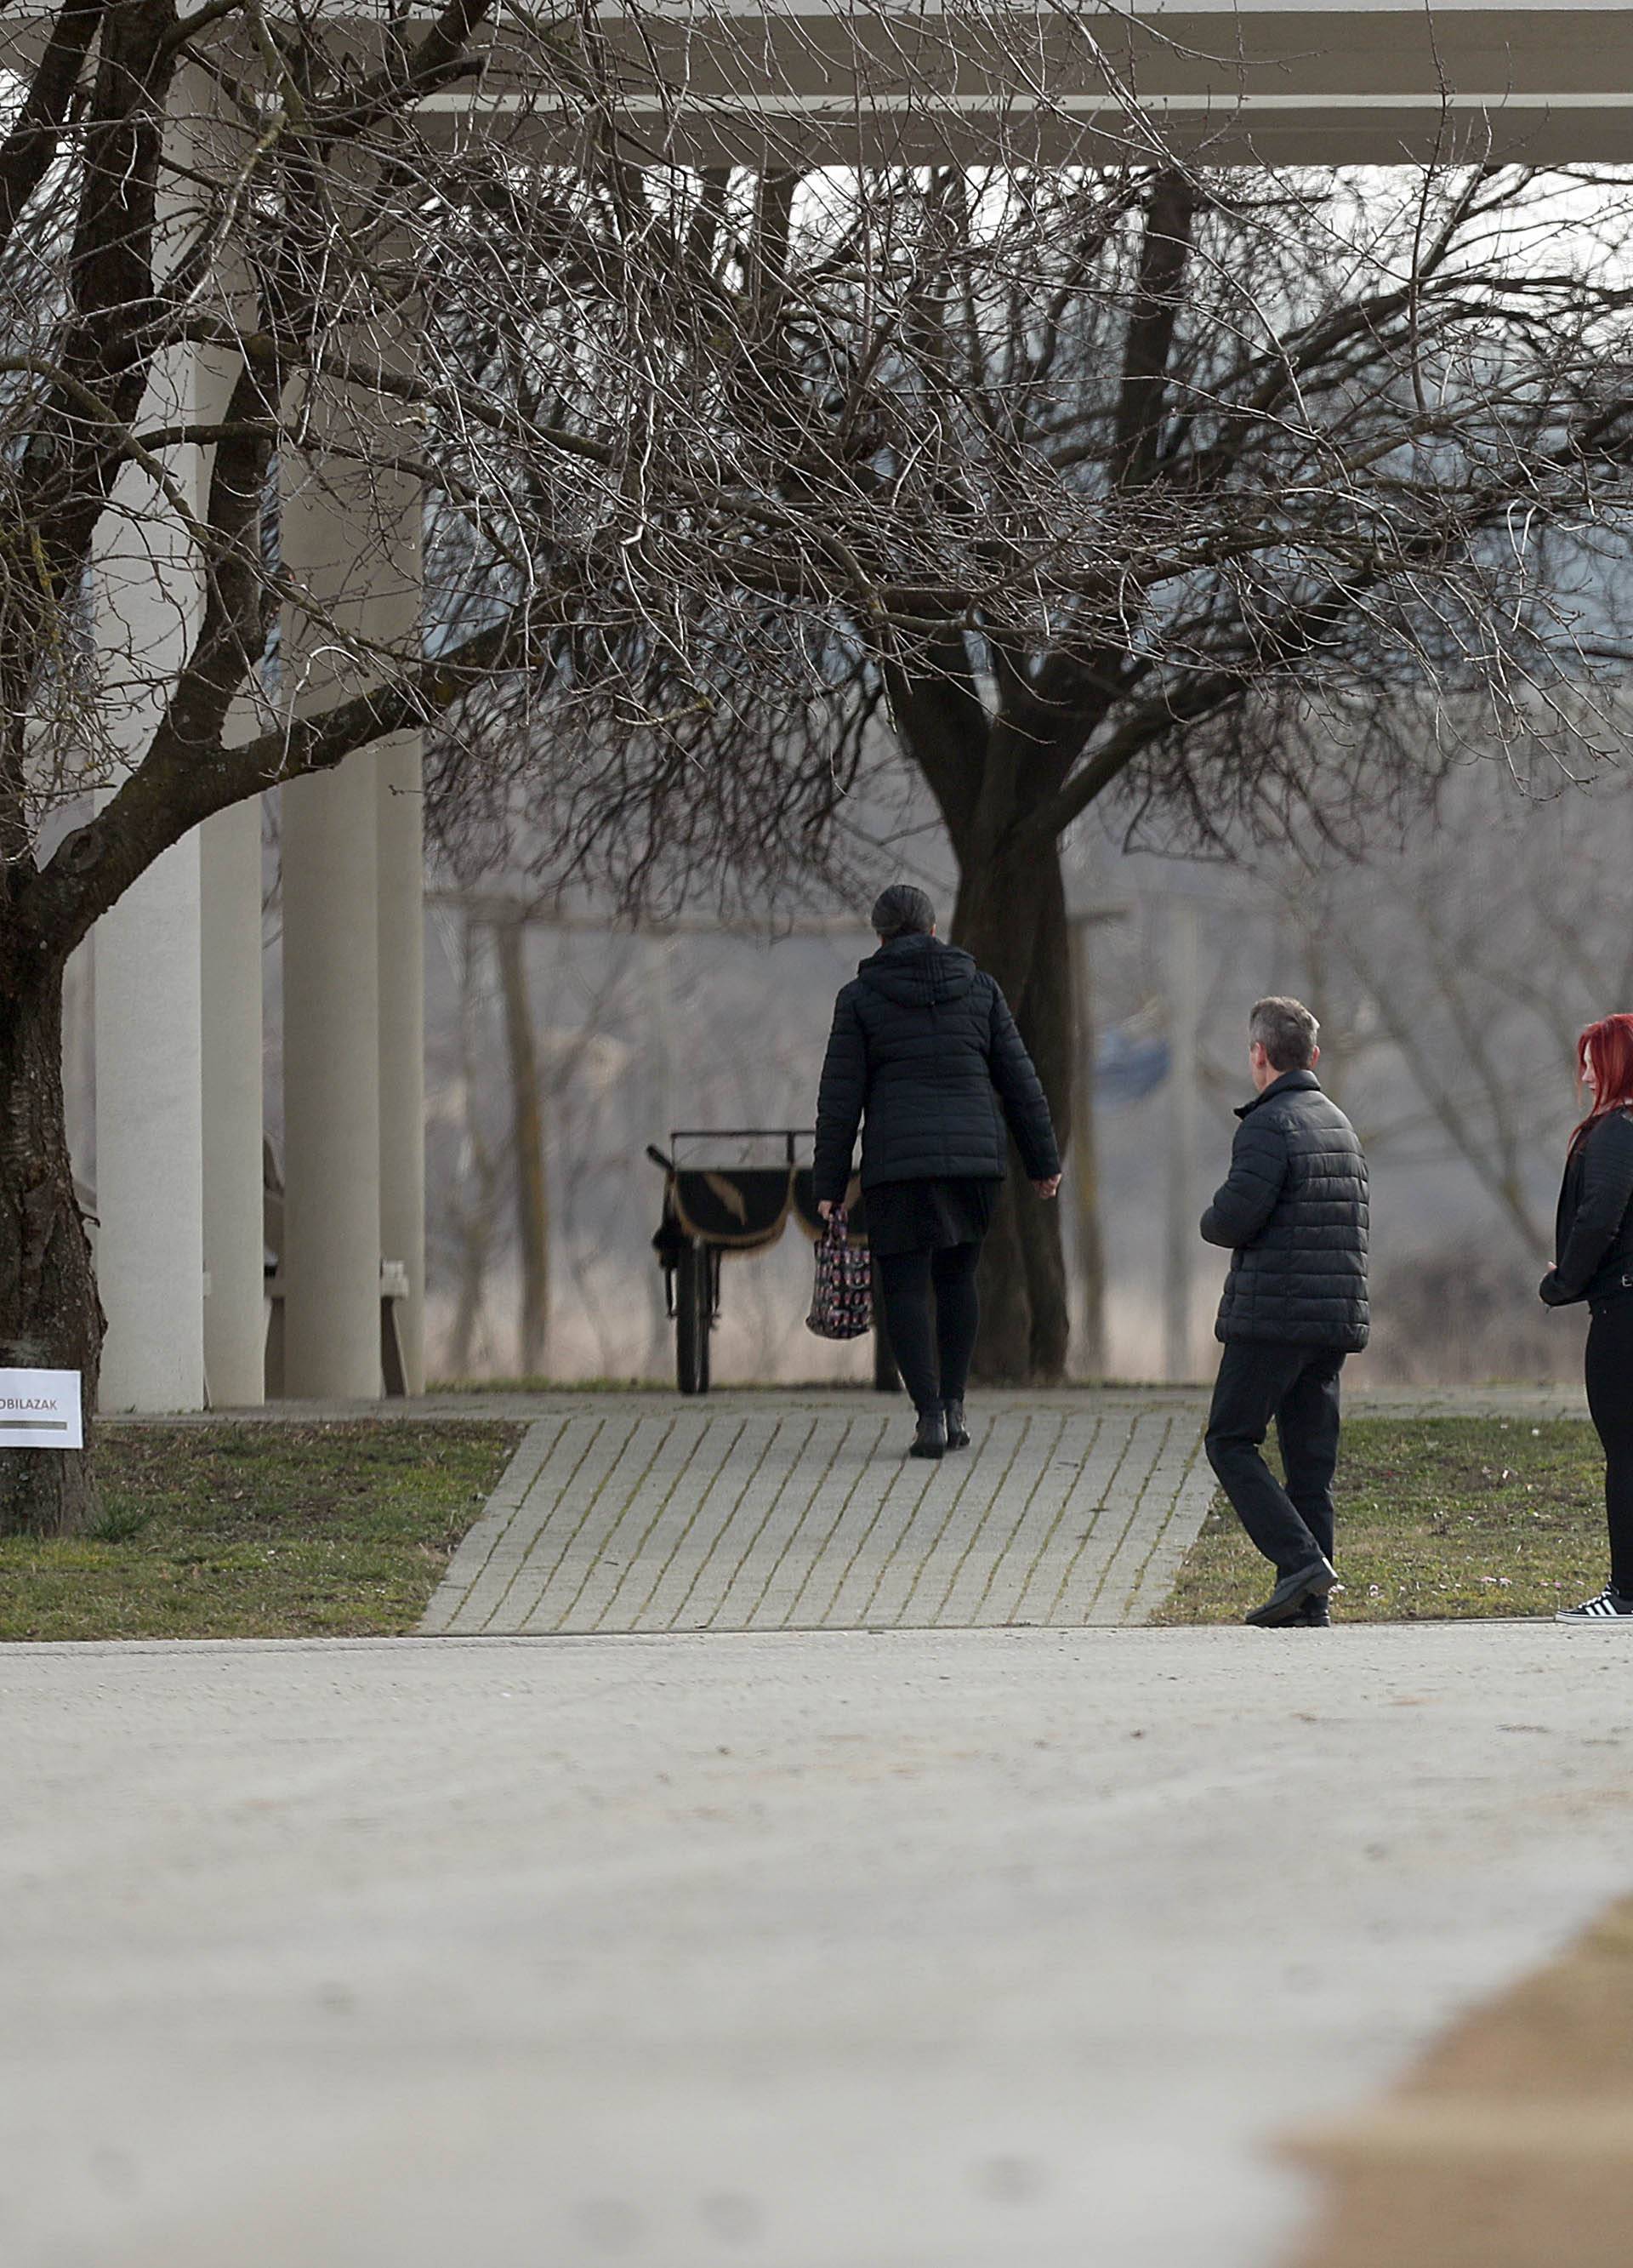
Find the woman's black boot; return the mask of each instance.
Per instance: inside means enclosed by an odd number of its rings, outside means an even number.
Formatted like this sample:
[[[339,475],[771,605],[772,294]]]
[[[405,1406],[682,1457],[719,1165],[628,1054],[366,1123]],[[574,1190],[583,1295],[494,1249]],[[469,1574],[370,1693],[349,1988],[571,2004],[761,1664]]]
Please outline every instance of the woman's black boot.
[[[953,1451],[966,1449],[970,1444],[970,1436],[966,1426],[963,1402],[960,1400],[944,1400],[942,1406],[945,1420],[947,1448]]]
[[[916,1434],[908,1454],[914,1457],[939,1460],[944,1456],[948,1444],[948,1435],[942,1405],[938,1402],[918,1412]]]

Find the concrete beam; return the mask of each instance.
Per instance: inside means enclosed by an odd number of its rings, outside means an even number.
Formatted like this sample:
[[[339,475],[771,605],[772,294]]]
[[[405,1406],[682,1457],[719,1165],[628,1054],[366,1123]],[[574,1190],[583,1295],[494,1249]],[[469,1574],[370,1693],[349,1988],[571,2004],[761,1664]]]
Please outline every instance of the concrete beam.
[[[1633,155],[1633,8],[1196,4],[1127,12],[1107,6],[1078,11],[885,4],[860,7],[659,7],[634,18],[604,6],[599,15],[614,53],[629,154],[658,161],[830,164],[994,159],[1091,165],[1152,158],[1167,150],[1210,165],[1623,160]],[[509,129],[526,153],[570,158],[585,129],[577,98],[545,99],[529,58],[497,43],[479,91],[448,90],[423,107],[452,132]]]
[[[1633,7],[1615,5],[1354,4],[1194,0],[1181,7],[997,8],[960,0],[926,8],[919,0],[803,0],[753,7],[739,0],[660,0],[636,11],[606,2],[597,9],[597,77],[609,70],[635,162],[841,165],[993,159],[1001,149],[1018,160],[1092,166],[1174,152],[1214,166],[1625,161],[1633,152]],[[419,127],[435,143],[457,143],[482,131],[501,134],[519,160],[572,163],[601,129],[562,69],[565,26],[550,26],[551,55],[510,19],[487,31],[485,71],[421,105]],[[407,20],[352,1],[319,14],[317,30],[367,70]],[[0,39],[0,68],[26,75],[37,63],[48,11],[26,5],[9,11]],[[226,68],[254,73],[260,63],[239,25],[201,34]]]
[[[1208,165],[1624,161],[1633,151],[1633,6],[1614,5],[1353,4],[1189,0],[1181,7],[994,8],[971,1],[798,0],[751,7],[740,0],[660,0],[636,11],[605,3],[597,9],[597,77],[610,71],[635,162],[838,165],[993,159],[1000,148],[1019,160],[1089,165],[1153,158],[1167,149]],[[571,163],[600,129],[562,69],[564,26],[551,26],[552,54],[509,18],[486,31],[485,71],[422,104],[418,125],[434,143],[454,144],[483,131],[504,136],[519,159]],[[345,49],[360,72],[379,59],[403,21],[352,0],[318,17],[319,33]],[[25,6],[9,11],[0,38],[0,68],[26,73],[38,60],[46,11]],[[255,72],[260,62],[239,25],[202,34],[227,69]]]

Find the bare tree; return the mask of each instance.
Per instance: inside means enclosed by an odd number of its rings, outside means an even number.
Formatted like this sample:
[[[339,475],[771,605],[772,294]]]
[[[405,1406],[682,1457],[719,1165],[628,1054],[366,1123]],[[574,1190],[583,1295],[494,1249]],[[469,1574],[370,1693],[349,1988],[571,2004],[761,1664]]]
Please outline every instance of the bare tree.
[[[1585,1023],[1633,1001],[1633,944],[1625,913],[1625,879],[1633,853],[1633,800],[1625,775],[1600,780],[1593,791],[1559,784],[1547,753],[1517,748],[1530,776],[1519,785],[1498,774],[1463,775],[1446,784],[1438,824],[1375,843],[1362,858],[1281,862],[1272,877],[1304,962],[1312,1002],[1342,1035],[1345,1062],[1392,1055],[1407,1073],[1419,1103],[1411,1118],[1376,1129],[1377,1139],[1422,1156],[1438,1147],[1467,1166],[1518,1255],[1541,1268],[1552,1255],[1551,1197],[1561,1138],[1572,1114],[1576,1036]],[[1589,772],[1592,758],[1578,750],[1576,769]]]
[[[1060,843],[1078,818],[1108,794],[1144,838],[1217,842],[1317,813],[1321,826],[1433,788],[1466,728],[1485,747],[1546,731],[1567,684],[1591,689],[1624,658],[1611,600],[1625,525],[1619,489],[1629,449],[1628,187],[1511,169],[1282,179],[1151,164],[1096,170],[725,174],[648,193],[688,256],[645,320],[666,387],[644,434],[631,577],[645,578],[640,703],[627,674],[609,707],[576,661],[558,680],[550,731],[584,751],[577,777],[550,777],[502,698],[489,718],[509,749],[463,821],[478,833],[556,812],[563,867],[670,892],[813,863],[880,714],[932,792],[960,872],[953,930],[1004,983],[1063,1123],[1070,1117],[1070,1002]],[[987,1374],[1056,1376],[1065,1354],[1066,1298],[1055,1216],[1022,1205],[989,1240]],[[577,394],[555,393],[584,448],[615,350],[597,334],[606,253],[586,257],[573,344]],[[752,494],[757,532],[733,546],[724,522]],[[1598,762],[1618,741],[1603,718],[1575,746]],[[577,202],[585,236],[602,241],[606,218]],[[687,626],[673,593],[708,592]],[[467,740],[446,775],[468,788]]]

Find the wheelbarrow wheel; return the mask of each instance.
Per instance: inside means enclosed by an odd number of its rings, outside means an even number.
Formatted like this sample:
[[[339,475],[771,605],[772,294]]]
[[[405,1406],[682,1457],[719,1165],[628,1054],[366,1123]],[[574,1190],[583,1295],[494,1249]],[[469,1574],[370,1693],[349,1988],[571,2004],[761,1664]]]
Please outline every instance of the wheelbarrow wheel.
[[[675,1280],[677,1385],[681,1395],[707,1394],[710,1382],[710,1336],[713,1307],[713,1274],[707,1246],[689,1241],[678,1255]]]

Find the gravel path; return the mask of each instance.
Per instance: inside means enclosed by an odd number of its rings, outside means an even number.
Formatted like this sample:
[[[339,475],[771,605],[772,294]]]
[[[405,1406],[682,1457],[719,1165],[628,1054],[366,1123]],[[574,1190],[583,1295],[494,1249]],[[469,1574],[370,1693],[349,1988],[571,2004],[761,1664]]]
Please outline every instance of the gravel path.
[[[679,2268],[1273,2268],[1308,2203],[1275,2138],[1362,2100],[1454,2011],[1541,1959],[1633,1875],[1628,1633],[1512,1624],[1305,1632],[990,1630],[644,1638],[0,1649],[0,1864],[9,1951],[0,1975],[0,2252],[15,2268],[593,2268],[601,2259]]]

